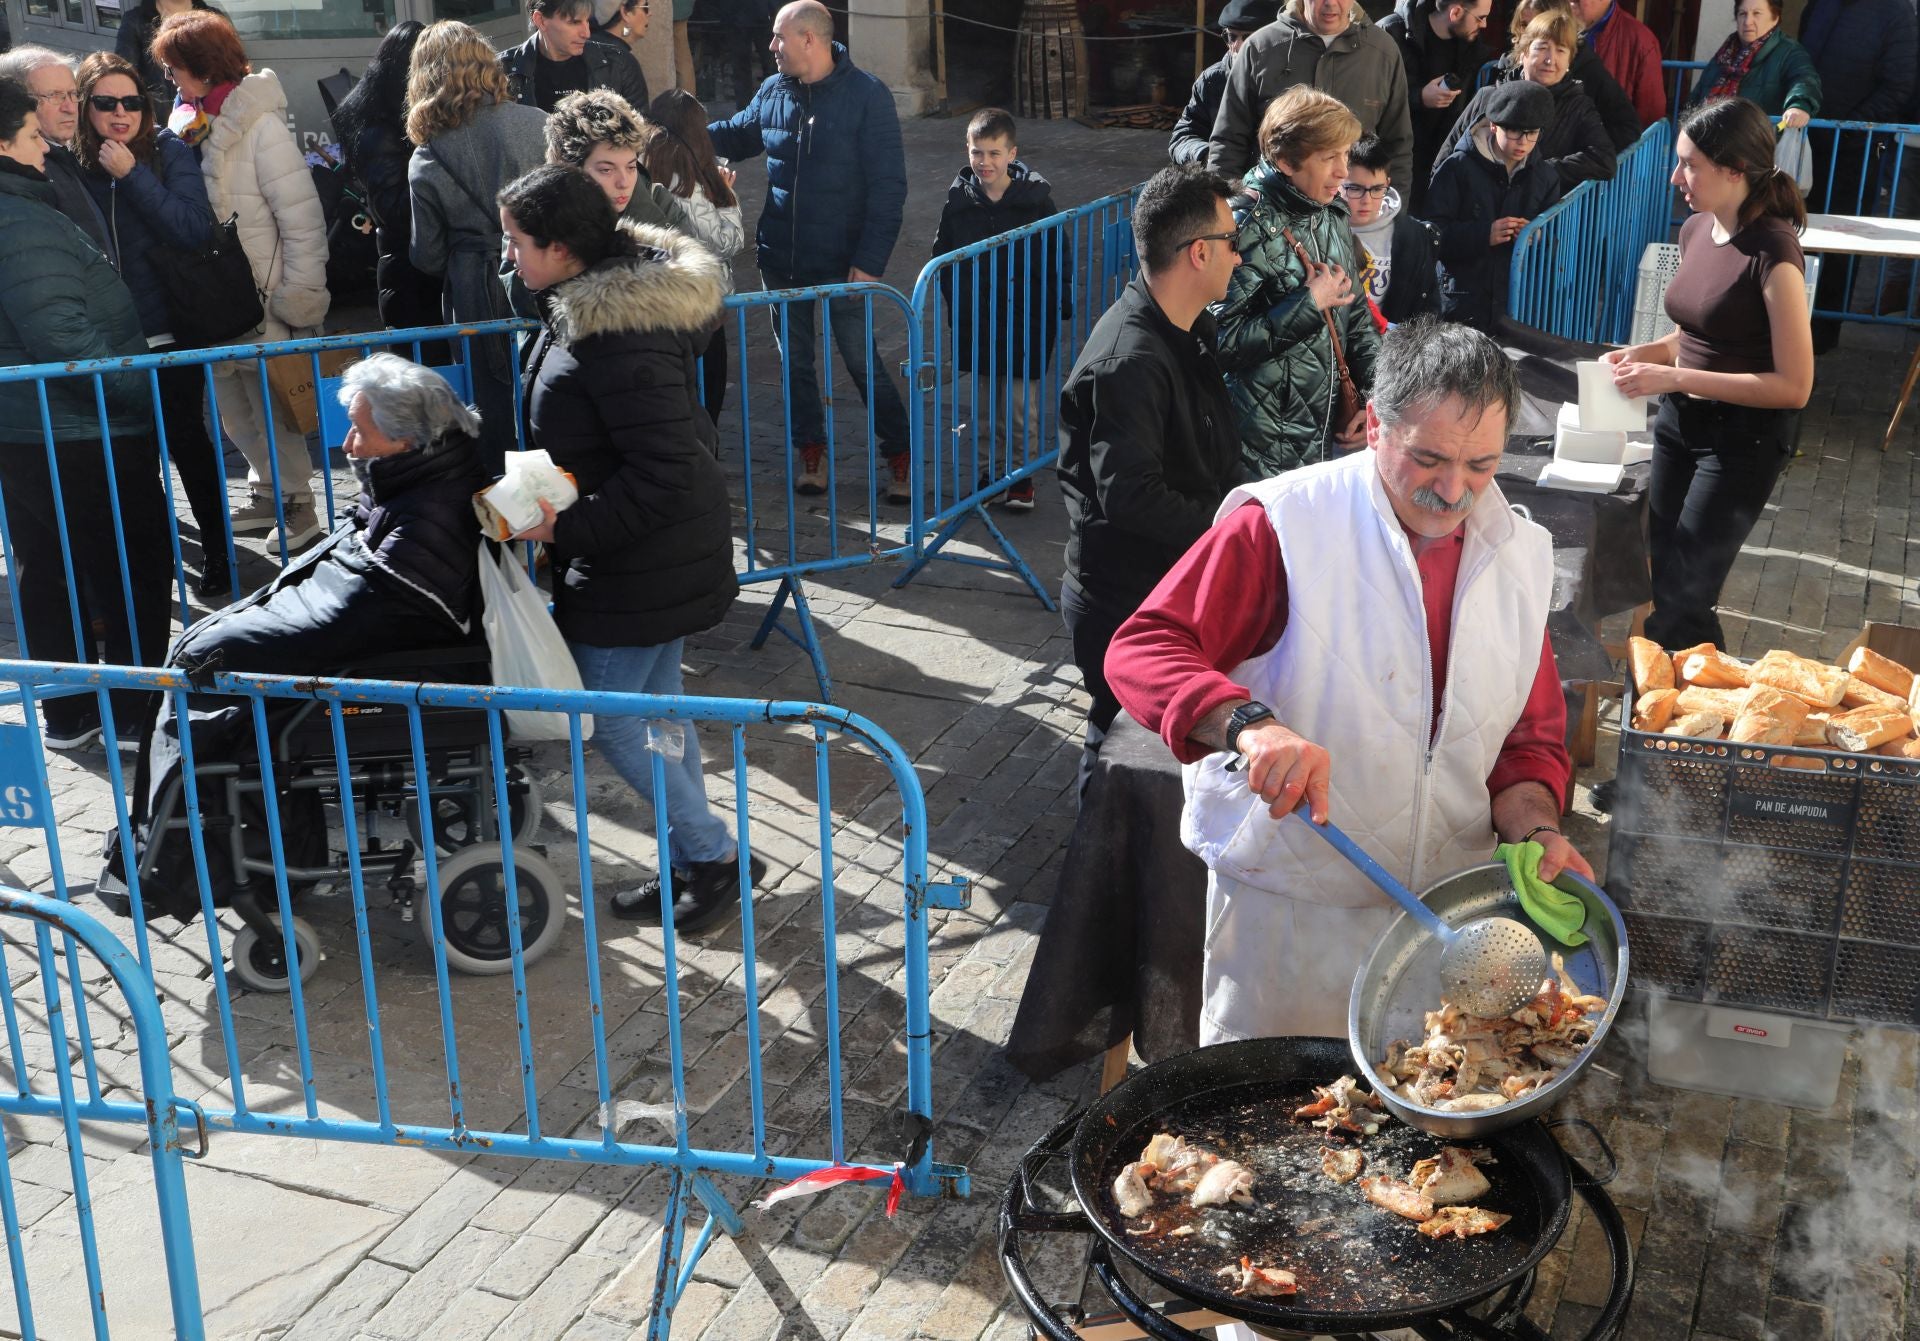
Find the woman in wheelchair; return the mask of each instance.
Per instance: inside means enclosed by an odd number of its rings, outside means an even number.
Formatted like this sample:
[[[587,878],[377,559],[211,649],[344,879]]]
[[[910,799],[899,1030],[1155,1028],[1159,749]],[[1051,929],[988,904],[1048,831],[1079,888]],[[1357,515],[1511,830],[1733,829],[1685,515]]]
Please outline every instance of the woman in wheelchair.
[[[167,662],[198,679],[221,671],[334,676],[356,670],[383,678],[485,679],[486,651],[479,629],[478,527],[470,498],[484,483],[478,449],[479,416],[433,370],[382,352],[346,368],[338,393],[352,423],[344,447],[361,490],[349,513],[321,544],[248,597],[193,624],[174,643]],[[140,753],[133,820],[140,861],[143,910],[189,920],[202,910],[191,842],[182,824],[182,742],[174,698],[169,696]],[[187,699],[193,766],[203,815],[226,805],[218,778],[259,766],[250,700],[196,693]],[[294,758],[275,767],[286,866],[313,867],[326,861],[328,838],[321,791],[299,788]],[[272,876],[235,879],[234,860],[219,840],[204,843],[214,902],[223,905],[237,884],[255,884],[272,904]],[[333,763],[325,712],[309,701],[268,700],[270,734],[303,711],[321,730],[309,757]],[[437,649],[460,648],[479,675],[419,674]],[[101,897],[125,913],[125,883],[114,834]],[[269,850],[262,815],[241,815],[248,858]],[[265,801],[256,785],[241,808],[258,811]],[[235,905],[252,923],[255,906]],[[385,667],[365,669],[377,654]]]

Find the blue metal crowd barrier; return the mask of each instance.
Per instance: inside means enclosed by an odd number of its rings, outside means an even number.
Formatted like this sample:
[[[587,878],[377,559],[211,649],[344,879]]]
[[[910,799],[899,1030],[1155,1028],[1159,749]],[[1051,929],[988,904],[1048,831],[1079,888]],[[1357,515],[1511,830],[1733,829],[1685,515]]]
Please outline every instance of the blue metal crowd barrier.
[[[1667,206],[1673,129],[1667,121],[1652,124],[1620,157],[1613,179],[1580,183],[1559,202],[1530,221],[1515,240],[1510,272],[1508,312],[1515,320],[1565,338],[1619,343],[1631,329],[1637,268],[1647,243],[1665,240],[1668,233]]]
[[[1813,185],[1808,194],[1808,211],[1822,214],[1911,218],[1920,217],[1920,188],[1908,174],[1910,141],[1920,136],[1920,124],[1814,120],[1807,126],[1813,161]],[[1888,325],[1920,326],[1920,269],[1911,260],[1834,253],[1825,257],[1813,314],[1815,318]],[[1861,279],[1867,279],[1867,293],[1858,301],[1854,293]],[[1865,310],[1856,310],[1855,301],[1865,302]]]
[[[134,1035],[141,1102],[127,1105],[127,1120],[145,1123],[155,1192],[159,1243],[167,1278],[166,1309],[174,1337],[192,1341],[205,1337],[167,1036],[151,978],[117,939],[92,916],[64,900],[0,885],[0,919],[31,923],[31,947],[9,935],[0,942],[0,1011],[10,1047],[12,1093],[0,1090],[0,1112],[16,1119],[47,1111],[32,1092],[21,1023],[29,1016],[15,995],[16,970],[7,949],[19,950],[37,965],[45,1025],[54,1057],[65,1057],[70,1046],[69,1016],[84,1029],[90,986],[82,976],[82,962],[95,962],[107,971]],[[0,1144],[0,1221],[4,1226],[9,1272],[0,1286],[0,1329],[10,1336],[73,1335],[85,1325],[97,1341],[107,1341],[112,1315],[125,1316],[129,1295],[115,1288],[98,1240],[81,1107],[70,1067],[53,1066],[60,1134],[64,1142],[68,1183],[61,1191],[74,1219],[74,1234],[63,1233],[59,1214],[24,1225],[13,1172],[20,1132],[13,1129]],[[130,1306],[150,1316],[159,1307],[156,1300],[134,1298]],[[6,803],[11,814],[36,800],[10,793]],[[77,1280],[68,1259],[76,1243],[82,1264]]]
[[[1016,574],[1050,610],[1052,597],[1008,537],[988,516],[986,505],[1058,460],[1058,394],[1094,323],[1138,269],[1130,223],[1137,188],[1098,199],[931,259],[915,281],[911,303],[914,321],[912,363],[918,397],[916,426],[928,495],[927,529],[894,586],[903,586],[936,558]],[[979,521],[1003,559],[954,554],[947,546],[968,521]]]
[[[786,1180],[840,1167],[893,1176],[913,1195],[966,1195],[966,1169],[934,1162],[928,914],[965,905],[966,883],[929,878],[926,805],[910,759],[884,732],[860,716],[821,704],[222,674],[195,683],[178,671],[0,662],[0,698],[23,720],[0,722],[0,822],[38,832],[55,898],[83,886],[73,845],[91,835],[55,823],[40,717],[49,697],[89,693],[109,722],[108,691],[149,693],[165,706],[150,792],[137,798],[117,750],[104,757],[120,859],[94,885],[109,906],[123,899],[138,972],[192,952],[206,979],[162,975],[161,1009],[206,1042],[218,1081],[190,1107],[212,1131],[655,1168],[667,1179],[650,1338],[668,1337],[674,1303],[716,1228],[739,1233],[740,1217],[712,1177]],[[614,725],[644,725],[654,853],[669,852],[667,793],[701,722],[725,732],[740,864],[738,925],[690,946],[675,929],[674,871],[663,855],[660,925],[630,937],[608,926],[597,892],[624,830],[589,793],[584,740],[604,757]],[[148,1109],[116,1097],[103,1077],[95,1000],[75,1006],[76,1044],[52,1051],[57,1093],[34,1084],[10,1007],[7,1040],[20,1090],[3,1111],[84,1120],[147,1121]],[[898,829],[857,835],[866,872],[900,897],[847,898],[836,879],[834,746],[850,744],[881,764],[899,802]],[[748,730],[771,747],[809,751],[814,795],[750,796]],[[843,1094],[856,1067],[865,1097],[899,1094],[903,1135],[850,1138]],[[802,844],[785,892],[750,896],[755,845],[762,828]],[[782,976],[812,1017],[793,1038],[763,1034],[762,1007]],[[506,713],[554,713],[567,734],[536,758],[514,741]],[[430,1056],[433,1098],[396,1094],[397,1067]],[[249,1085],[261,1069],[298,1077],[279,1100]],[[716,1096],[690,1098],[689,1075],[732,1082]],[[663,1033],[667,1097],[648,1094]],[[622,1139],[623,1122],[656,1122],[652,1139]],[[709,1215],[690,1246],[685,1235],[694,1201]],[[569,1097],[589,1089],[597,1116],[583,1119]],[[868,852],[876,837],[898,842],[898,857]],[[850,1056],[846,1030],[858,1012],[862,1043]],[[203,924],[167,936],[162,916]],[[875,963],[897,955],[898,988]],[[46,971],[40,989],[55,1003],[60,979]],[[393,1012],[413,1031],[391,1043]],[[691,995],[723,984],[739,998]],[[436,1012],[406,1009],[426,991]]]

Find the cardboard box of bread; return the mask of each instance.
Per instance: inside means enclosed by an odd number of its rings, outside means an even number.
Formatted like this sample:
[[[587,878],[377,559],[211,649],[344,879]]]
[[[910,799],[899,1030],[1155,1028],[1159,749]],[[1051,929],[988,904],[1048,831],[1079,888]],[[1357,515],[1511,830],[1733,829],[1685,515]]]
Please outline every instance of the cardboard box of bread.
[[[1635,693],[1631,722],[1633,730],[1768,746],[1795,746],[1920,759],[1916,722],[1920,720],[1920,679],[1909,665],[1874,649],[1871,626],[1835,666],[1776,649],[1751,662],[1743,662],[1706,643],[1671,654],[1645,638],[1630,638],[1629,655]]]

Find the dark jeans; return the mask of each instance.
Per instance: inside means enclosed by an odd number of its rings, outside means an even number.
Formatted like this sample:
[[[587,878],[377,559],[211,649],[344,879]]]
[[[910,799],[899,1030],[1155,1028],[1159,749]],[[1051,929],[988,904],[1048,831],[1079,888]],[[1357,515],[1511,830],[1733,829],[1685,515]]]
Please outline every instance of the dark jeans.
[[[728,313],[723,313],[723,318],[700,353],[701,401],[711,420],[716,424],[724,407],[729,366],[729,349],[726,338]]]
[[[1121,707],[1107,681],[1104,669],[1105,654],[1119,627],[1133,612],[1082,592],[1070,582],[1062,581],[1059,610],[1073,647],[1073,657],[1091,701],[1085,727],[1077,793],[1082,800],[1105,738]]]
[[[118,498],[133,607],[129,612],[123,593],[119,547],[115,544],[107,465],[98,440],[59,442],[54,451],[59,474],[59,514],[64,517],[78,592],[80,642],[76,644],[52,478],[43,444],[8,444],[0,453],[0,474],[20,600],[19,621],[23,656],[42,661],[83,662],[95,660],[96,620],[105,661],[116,665],[160,665],[165,657],[170,624],[170,560],[166,507],[154,439],[121,435],[114,439],[112,479]],[[47,702],[44,715],[49,726],[64,732],[94,716],[95,699],[85,694]],[[153,696],[121,690],[113,695],[115,718],[125,728],[142,720]]]
[[[871,405],[879,452],[890,458],[909,451],[910,432],[900,392],[881,361],[874,364],[869,398],[867,347],[869,343],[864,298],[835,299],[828,304],[834,342],[863,405]],[[827,438],[816,359],[815,301],[789,305],[783,341],[781,307],[769,308],[774,336],[780,343],[790,391],[790,444],[826,443]],[[791,276],[763,270],[763,280],[768,291],[796,287],[801,283]],[[849,416],[842,414],[836,426],[844,438]],[[853,422],[864,427],[864,415]],[[858,440],[858,428],[851,436]]]
[[[158,370],[160,409],[165,429],[167,457],[178,473],[200,538],[203,556],[226,555],[228,511],[224,458],[206,430],[207,382],[203,365],[169,367]]]
[[[1725,648],[1724,632],[1714,609],[1726,578],[1790,457],[1796,412],[1753,408],[1670,395],[1664,397],[1654,425],[1654,451],[1649,497],[1649,535],[1655,608],[1645,623],[1646,636],[1667,648],[1681,648],[1708,641]]]

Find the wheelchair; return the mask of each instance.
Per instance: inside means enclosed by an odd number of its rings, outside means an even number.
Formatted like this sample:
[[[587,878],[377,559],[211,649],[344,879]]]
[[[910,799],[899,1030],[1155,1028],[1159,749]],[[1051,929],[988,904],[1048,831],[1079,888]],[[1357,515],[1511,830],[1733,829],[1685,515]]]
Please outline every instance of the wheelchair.
[[[512,971],[506,867],[486,710],[422,706],[419,711],[431,796],[430,835],[423,832],[407,707],[391,703],[270,700],[267,706],[269,751],[290,900],[295,906],[324,887],[349,887],[355,855],[368,892],[383,884],[403,922],[417,923],[430,943],[432,921],[420,907],[424,874],[415,875],[422,847],[430,839],[436,852],[437,898],[448,966],[471,975],[496,975]],[[265,794],[269,785],[248,732],[245,760],[197,762],[194,769],[209,876],[216,886],[215,904],[230,907],[243,922],[231,945],[231,970],[239,981],[254,991],[287,992],[291,979],[281,926]],[[565,925],[566,895],[558,872],[534,839],[545,813],[540,791],[528,768],[530,749],[506,743],[503,754],[523,963],[530,965],[554,946]],[[339,678],[400,678],[474,684],[489,682],[484,648],[467,647],[369,658],[339,672]],[[174,777],[156,795],[138,868],[145,891],[169,842],[191,843],[184,777]],[[358,852],[344,851],[344,786],[337,764],[329,706],[341,712]],[[318,970],[322,946],[313,925],[296,914],[292,930],[301,982]]]

